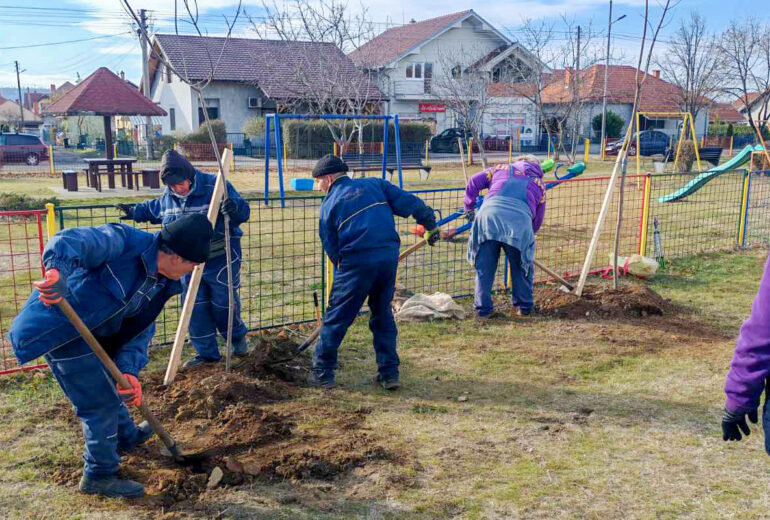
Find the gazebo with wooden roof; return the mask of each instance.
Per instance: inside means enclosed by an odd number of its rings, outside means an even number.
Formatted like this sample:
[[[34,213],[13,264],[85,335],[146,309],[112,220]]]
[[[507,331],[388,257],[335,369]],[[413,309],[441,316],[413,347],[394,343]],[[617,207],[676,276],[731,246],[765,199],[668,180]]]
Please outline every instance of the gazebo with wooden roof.
[[[104,116],[105,144],[106,158],[110,160],[114,159],[112,140],[112,133],[111,120],[112,116],[124,115],[165,116],[166,112],[129,83],[105,67],[101,67],[50,105],[44,110],[44,114],[67,116],[87,115],[92,116]]]

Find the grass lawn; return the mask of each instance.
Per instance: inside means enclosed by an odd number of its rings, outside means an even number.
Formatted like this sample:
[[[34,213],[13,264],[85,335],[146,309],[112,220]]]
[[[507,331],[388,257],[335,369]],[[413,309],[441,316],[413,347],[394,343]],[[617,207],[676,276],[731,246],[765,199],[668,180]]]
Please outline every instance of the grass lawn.
[[[328,392],[303,388],[288,406],[293,408],[341,410],[369,409],[364,426],[400,457],[378,466],[365,465],[333,481],[304,480],[279,482],[256,479],[244,485],[208,491],[193,502],[166,511],[141,503],[102,500],[77,494],[73,488],[51,483],[56,467],[78,467],[82,438],[56,385],[47,373],[0,378],[0,410],[4,426],[0,434],[0,509],[6,518],[324,518],[333,519],[644,518],[766,518],[768,509],[767,460],[759,428],[744,443],[722,443],[719,423],[724,399],[722,388],[740,322],[748,315],[767,253],[758,249],[740,253],[703,255],[677,261],[649,285],[683,310],[677,315],[635,320],[562,320],[542,317],[512,321],[504,318],[481,326],[472,320],[399,325],[403,389],[396,393],[385,393],[368,382],[375,366],[366,319],[358,319],[341,350],[340,388]],[[168,351],[156,351],[149,371],[162,371]],[[287,404],[263,405],[267,411]],[[305,417],[310,426],[319,418]]]

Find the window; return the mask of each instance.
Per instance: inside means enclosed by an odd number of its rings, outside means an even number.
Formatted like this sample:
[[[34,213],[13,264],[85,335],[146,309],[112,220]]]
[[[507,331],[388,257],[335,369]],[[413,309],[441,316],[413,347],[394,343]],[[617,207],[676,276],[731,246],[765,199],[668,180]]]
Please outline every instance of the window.
[[[414,66],[414,78],[417,79],[421,79],[422,77],[422,64],[420,63],[415,63]]]
[[[458,63],[457,65],[453,67],[451,71],[451,75],[453,79],[460,79],[462,71],[461,67]]]
[[[432,63],[425,63],[424,66],[424,76],[425,80],[432,79]]]
[[[427,63],[420,62],[416,63],[408,63],[406,66],[406,75],[405,73],[407,79],[428,79],[432,77],[432,63]]]
[[[218,98],[205,98],[204,101],[206,105],[206,109],[209,119],[213,120],[221,118],[220,117],[219,109],[220,101]],[[199,120],[199,124],[205,123],[205,118],[201,106],[198,109]]]
[[[170,129],[171,131],[175,131],[176,127],[175,114],[175,109],[173,108],[169,108],[169,113]]]
[[[413,78],[413,66],[412,64],[408,64],[406,68],[406,78],[410,79]]]

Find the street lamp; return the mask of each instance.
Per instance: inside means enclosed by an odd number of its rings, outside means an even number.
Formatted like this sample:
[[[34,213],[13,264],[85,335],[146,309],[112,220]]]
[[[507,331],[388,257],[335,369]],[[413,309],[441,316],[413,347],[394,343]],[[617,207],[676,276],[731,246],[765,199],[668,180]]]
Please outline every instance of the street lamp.
[[[613,21],[612,18],[612,0],[609,0],[608,34],[607,37],[607,48],[605,60],[604,83],[602,101],[601,139],[600,146],[603,148],[606,136],[606,116],[608,73],[610,57],[611,31],[612,24],[625,18],[626,14],[622,15]]]

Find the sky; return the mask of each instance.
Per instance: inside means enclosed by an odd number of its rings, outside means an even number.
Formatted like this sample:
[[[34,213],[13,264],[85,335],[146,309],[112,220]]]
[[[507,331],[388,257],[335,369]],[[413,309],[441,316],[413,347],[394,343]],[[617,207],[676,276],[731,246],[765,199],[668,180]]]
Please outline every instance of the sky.
[[[116,72],[124,71],[127,78],[137,83],[141,77],[141,51],[129,17],[119,0],[38,0],[34,3],[18,0],[0,0],[0,87],[16,87],[15,61],[19,62],[22,90],[29,88],[49,89],[49,85],[84,78],[102,65]],[[414,19],[421,20],[471,8],[490,23],[516,40],[516,30],[525,18],[553,20],[558,25],[564,15],[585,27],[592,24],[599,37],[606,37],[609,0],[486,0],[474,2],[449,0],[349,0],[350,10],[360,10],[363,5],[379,31]],[[732,19],[739,20],[752,15],[756,2],[749,0],[680,0],[663,32],[663,41],[674,30],[679,21],[695,8],[706,19],[710,29],[720,32]],[[613,25],[613,58],[616,63],[635,64],[641,31],[644,0],[614,0],[613,18],[626,14],[626,18]],[[215,35],[225,31],[225,17],[232,18],[238,2],[231,0],[199,0],[199,25],[204,33]],[[149,10],[153,28],[159,32],[174,32],[174,0],[129,0],[133,10],[145,9]],[[243,10],[257,22],[264,14],[262,0],[243,0]],[[246,16],[241,16],[233,31],[238,36],[255,37],[251,23]],[[180,33],[188,33],[192,30],[181,1],[177,1],[180,12],[177,25]],[[659,50],[665,52],[665,42]]]

